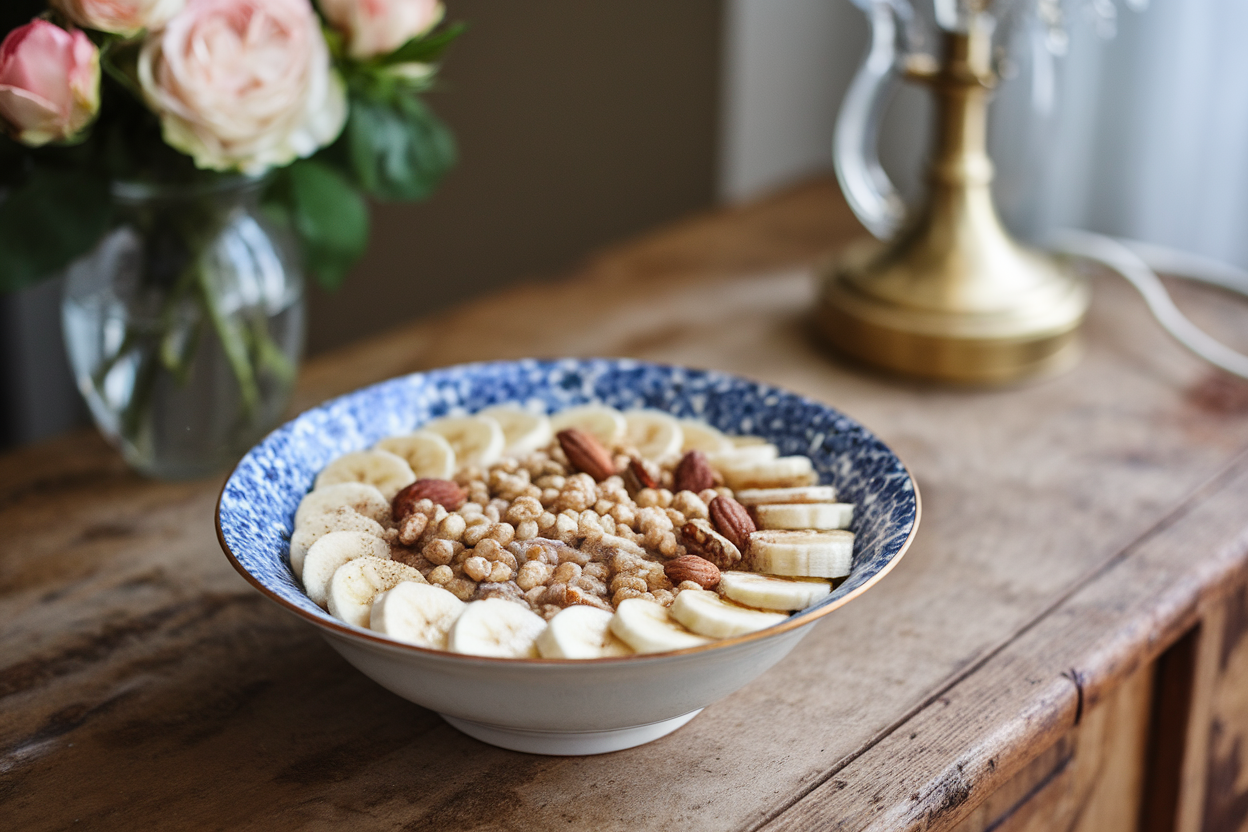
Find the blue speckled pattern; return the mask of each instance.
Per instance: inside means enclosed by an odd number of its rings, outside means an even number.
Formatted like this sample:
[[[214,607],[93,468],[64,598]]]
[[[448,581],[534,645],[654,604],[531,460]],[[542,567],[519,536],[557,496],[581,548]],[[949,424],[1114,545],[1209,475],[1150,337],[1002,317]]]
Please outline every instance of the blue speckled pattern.
[[[472,413],[497,403],[516,402],[550,413],[595,400],[620,408],[650,407],[706,421],[729,434],[756,434],[775,442],[782,453],[811,456],[822,483],[836,485],[842,501],[856,503],[854,563],[851,575],[816,608],[831,604],[862,586],[900,554],[917,519],[917,497],[910,475],[892,451],[858,423],[830,407],[779,389],[720,372],[659,365],[624,359],[568,359],[463,365],[394,379],[337,398],[304,413],[273,432],[246,455],[228,481],[221,496],[219,519],[224,541],[243,568],[272,592],[315,617],[336,621],[307,597],[288,566],[288,543],[297,506],[321,468],[340,455],[369,447],[383,437],[410,432],[434,417]]]

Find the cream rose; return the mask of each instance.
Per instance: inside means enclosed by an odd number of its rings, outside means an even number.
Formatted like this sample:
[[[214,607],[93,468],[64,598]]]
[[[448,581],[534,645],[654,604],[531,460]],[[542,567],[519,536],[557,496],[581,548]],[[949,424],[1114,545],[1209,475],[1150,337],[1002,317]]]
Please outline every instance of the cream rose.
[[[156,29],[163,25],[185,5],[186,0],[51,0],[53,5],[79,26],[132,37],[145,29]]]
[[[98,50],[82,31],[69,32],[45,20],[37,19],[10,32],[0,45],[0,121],[16,140],[31,147],[73,138],[87,127],[99,110],[100,67]]]
[[[440,0],[318,0],[321,9],[333,27],[344,35],[348,53],[353,58],[364,59],[392,52],[409,40],[432,29],[443,18],[444,8]]]
[[[308,155],[337,138],[346,120],[345,85],[332,68],[318,19],[307,0],[190,0],[161,33],[148,38],[141,51],[138,66],[139,80],[148,102],[161,119],[165,142],[191,156],[200,168],[258,173]]]

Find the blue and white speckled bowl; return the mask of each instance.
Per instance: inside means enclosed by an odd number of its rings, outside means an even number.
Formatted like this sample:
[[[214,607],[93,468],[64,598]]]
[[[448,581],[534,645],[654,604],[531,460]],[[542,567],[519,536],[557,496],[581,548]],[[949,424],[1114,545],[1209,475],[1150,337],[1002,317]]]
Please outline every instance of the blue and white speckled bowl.
[[[898,562],[913,539],[919,520],[919,494],[907,470],[893,452],[858,423],[830,407],[776,388],[719,372],[610,359],[568,360],[468,364],[399,378],[356,391],[309,410],[272,433],[244,457],[223,488],[216,513],[221,545],[235,568],[264,595],[309,622],[354,666],[394,693],[440,713],[452,725],[481,740],[512,749],[545,754],[592,754],[632,747],[673,732],[709,704],[743,686],[783,658],[818,619],[865,591]],[[728,433],[761,435],[778,445],[782,453],[810,455],[823,483],[835,484],[845,501],[856,503],[854,564],[851,575],[825,600],[766,630],[701,647],[668,653],[586,661],[494,659],[441,652],[395,642],[379,634],[338,621],[307,598],[288,566],[288,546],[295,510],[321,468],[340,454],[369,447],[383,437],[409,432],[434,417],[475,411],[501,402],[520,402],[551,413],[586,401],[601,401],[619,408],[650,407],[706,421]]]

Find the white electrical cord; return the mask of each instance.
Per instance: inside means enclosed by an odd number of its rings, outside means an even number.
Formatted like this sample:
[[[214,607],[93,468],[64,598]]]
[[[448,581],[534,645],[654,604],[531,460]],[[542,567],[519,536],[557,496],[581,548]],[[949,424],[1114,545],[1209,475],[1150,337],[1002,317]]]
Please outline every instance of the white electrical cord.
[[[1110,237],[1074,229],[1058,229],[1046,241],[1047,247],[1057,252],[1085,258],[1101,264],[1120,274],[1138,290],[1160,325],[1184,346],[1201,358],[1235,376],[1248,380],[1248,357],[1222,344],[1197,327],[1177,308],[1156,272],[1160,271],[1174,277],[1206,283],[1248,296],[1248,272],[1212,259],[1152,244]]]

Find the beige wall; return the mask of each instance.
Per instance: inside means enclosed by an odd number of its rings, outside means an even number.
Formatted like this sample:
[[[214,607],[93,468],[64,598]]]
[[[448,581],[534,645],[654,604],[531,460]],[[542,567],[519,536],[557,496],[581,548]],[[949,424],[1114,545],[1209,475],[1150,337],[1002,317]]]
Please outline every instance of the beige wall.
[[[429,96],[430,103],[453,127],[460,142],[461,164],[428,204],[376,206],[371,249],[338,294],[313,291],[308,348],[314,353],[427,314],[516,280],[550,276],[570,266],[595,248],[711,204],[715,193],[721,27],[720,0],[448,0],[450,18],[466,20],[471,28],[446,58],[442,92]]]

